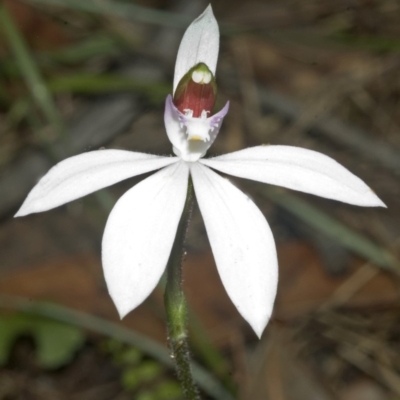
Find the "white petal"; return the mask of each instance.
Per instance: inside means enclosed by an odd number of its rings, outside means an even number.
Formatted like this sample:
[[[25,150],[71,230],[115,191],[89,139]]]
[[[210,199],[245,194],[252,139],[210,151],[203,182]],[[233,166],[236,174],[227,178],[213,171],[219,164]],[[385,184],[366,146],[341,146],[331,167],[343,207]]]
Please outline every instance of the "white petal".
[[[186,197],[188,180],[188,168],[185,163],[181,162],[165,168],[136,185],[122,196],[117,203],[109,216],[104,233],[102,245],[102,258],[105,277],[109,292],[117,308],[121,318],[144,301],[157,284],[166,266],[175,237],[178,225],[184,206]]]
[[[227,180],[221,177],[206,167],[198,163],[190,165],[196,196],[205,224],[210,243],[222,282],[230,298],[242,316],[249,322],[256,334],[260,337],[271,315],[277,287],[278,271],[276,251],[273,237],[266,219],[250,198],[240,191]]]
[[[196,19],[192,23],[187,29],[182,39],[178,52],[175,68],[173,91],[175,93],[176,88],[183,76],[194,66],[201,62],[205,63],[213,74],[215,75],[219,49],[219,30],[217,22],[212,11],[210,4],[203,13]]]
[[[173,146],[173,150],[175,154],[184,160],[190,162],[195,162],[205,155],[207,151],[216,139],[222,125],[223,120],[229,109],[229,100],[226,104],[219,112],[210,117],[205,119],[199,118],[193,118],[185,116],[174,106],[172,96],[168,95],[166,100],[164,118],[165,127],[169,139]],[[207,133],[208,141],[198,140],[188,140],[189,134],[202,136],[205,130]],[[201,130],[196,132],[196,128]],[[191,123],[190,128],[188,122]]]
[[[364,182],[341,165],[331,158],[321,153],[297,147],[285,146],[258,146],[202,161],[201,162],[215,169],[228,174],[288,188],[360,206],[386,206]]]
[[[32,213],[46,211],[131,177],[158,169],[179,161],[174,157],[161,157],[152,155],[121,150],[98,150],[71,157],[55,165],[38,183],[29,194],[15,217],[23,216]]]

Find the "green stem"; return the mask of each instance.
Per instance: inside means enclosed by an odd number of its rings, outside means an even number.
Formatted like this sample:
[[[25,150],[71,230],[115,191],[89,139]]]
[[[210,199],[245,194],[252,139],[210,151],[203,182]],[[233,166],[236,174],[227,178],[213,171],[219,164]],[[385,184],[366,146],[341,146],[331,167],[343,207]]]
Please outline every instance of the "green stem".
[[[192,374],[190,363],[189,353],[187,323],[187,308],[186,301],[182,286],[182,263],[184,256],[184,244],[193,204],[193,187],[191,179],[189,179],[187,198],[181,219],[178,228],[175,240],[167,267],[167,280],[164,298],[168,327],[168,338],[171,351],[171,357],[174,359],[178,378],[186,400],[196,400],[200,399]]]

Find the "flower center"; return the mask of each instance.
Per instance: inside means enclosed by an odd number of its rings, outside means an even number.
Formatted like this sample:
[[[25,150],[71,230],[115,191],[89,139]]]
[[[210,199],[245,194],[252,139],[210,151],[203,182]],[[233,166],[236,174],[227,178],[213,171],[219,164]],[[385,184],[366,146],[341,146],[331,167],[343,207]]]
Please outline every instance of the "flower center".
[[[186,126],[186,131],[188,140],[198,141],[202,141],[206,142],[210,140],[209,130],[213,129],[207,120],[207,115],[210,111],[203,110],[201,113],[200,118],[193,118],[193,111],[189,109],[184,110],[186,119],[182,120],[182,124]]]

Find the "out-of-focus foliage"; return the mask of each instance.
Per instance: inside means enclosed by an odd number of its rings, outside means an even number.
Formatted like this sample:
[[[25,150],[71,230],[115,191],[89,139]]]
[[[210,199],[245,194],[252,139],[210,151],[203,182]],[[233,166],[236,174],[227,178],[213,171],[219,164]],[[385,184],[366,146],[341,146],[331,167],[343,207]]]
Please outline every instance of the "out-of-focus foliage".
[[[182,393],[179,385],[176,380],[172,380],[165,376],[165,368],[159,363],[145,358],[143,354],[136,348],[127,346],[116,340],[112,339],[103,342],[102,349],[111,356],[115,364],[122,370],[121,375],[121,384],[127,391],[135,394],[135,399],[162,400],[177,400],[182,398]]]
[[[77,350],[82,347],[85,340],[85,336],[81,330],[72,326],[52,320],[30,315],[20,313],[11,315],[0,315],[0,365],[5,365],[8,360],[13,347],[17,339],[23,336],[28,336],[32,337],[36,345],[37,359],[38,365],[44,368],[57,368],[71,361]]]

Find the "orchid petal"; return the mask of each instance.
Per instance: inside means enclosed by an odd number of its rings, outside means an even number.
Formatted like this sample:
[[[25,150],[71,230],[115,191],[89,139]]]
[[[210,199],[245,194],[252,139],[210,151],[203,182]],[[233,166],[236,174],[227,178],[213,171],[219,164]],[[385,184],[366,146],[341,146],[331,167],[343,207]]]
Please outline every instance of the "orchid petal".
[[[211,5],[209,5],[203,13],[199,17],[195,19],[187,29],[183,37],[178,51],[175,69],[173,88],[173,93],[175,93],[176,88],[182,78],[189,70],[200,62],[205,63],[215,77],[219,48],[219,30],[217,22],[213,14]]]
[[[210,117],[205,119],[188,117],[181,113],[174,105],[171,95],[168,95],[166,100],[164,118],[165,126],[168,137],[173,146],[173,150],[175,154],[184,160],[190,162],[195,162],[205,155],[207,151],[216,139],[222,125],[223,120],[229,109],[229,102],[217,113]],[[210,138],[206,141],[200,140],[188,140],[188,129],[196,129],[195,125],[190,126],[191,121],[197,123],[197,129],[207,130]],[[199,127],[198,125],[204,125]]]
[[[104,233],[102,245],[102,260],[106,282],[110,294],[117,308],[121,318],[145,300],[157,284],[166,266],[175,237],[179,221],[184,207],[187,190],[189,169],[185,163],[181,162],[165,168],[136,185],[122,196],[117,203],[109,216]]]
[[[244,319],[249,322],[256,334],[260,337],[271,315],[277,287],[278,274],[277,257],[273,236],[265,218],[253,201],[228,181],[201,164],[195,163],[190,166],[197,201],[204,220],[208,236],[222,282],[230,298]]]
[[[206,160],[201,160],[202,163],[224,173],[244,178],[280,186],[360,206],[386,206],[364,182],[333,159],[319,152],[292,146],[258,146]]]
[[[71,157],[55,165],[38,183],[31,191],[15,216],[18,217],[33,213],[45,211],[79,198],[128,178],[158,169],[177,162],[178,158],[156,156],[121,150],[98,150]]]

